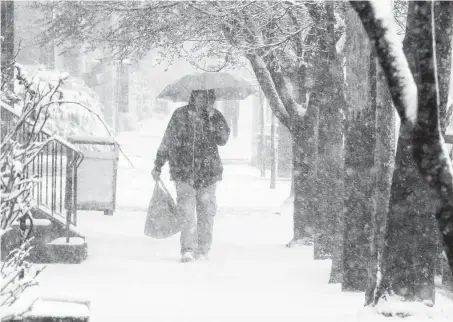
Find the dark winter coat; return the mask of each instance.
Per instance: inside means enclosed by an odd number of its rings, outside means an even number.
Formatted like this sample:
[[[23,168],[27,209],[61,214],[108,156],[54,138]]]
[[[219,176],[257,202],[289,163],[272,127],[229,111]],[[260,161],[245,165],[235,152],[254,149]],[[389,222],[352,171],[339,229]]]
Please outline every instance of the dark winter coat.
[[[194,106],[190,104],[179,108],[174,112],[168,125],[162,141],[156,155],[155,166],[156,170],[160,171],[164,164],[169,161],[171,180],[185,182],[190,184],[196,188],[202,187],[206,187],[222,179],[223,168],[217,147],[225,145],[229,138],[230,130],[221,112],[215,109],[212,117],[208,117],[208,113],[204,111],[201,113],[197,112]]]

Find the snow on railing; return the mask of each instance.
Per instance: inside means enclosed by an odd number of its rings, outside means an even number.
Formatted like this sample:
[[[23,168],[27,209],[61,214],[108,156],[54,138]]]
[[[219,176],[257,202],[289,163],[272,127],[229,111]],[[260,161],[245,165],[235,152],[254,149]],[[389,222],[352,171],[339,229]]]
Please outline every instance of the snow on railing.
[[[29,158],[24,173],[27,178],[36,178],[40,181],[33,186],[32,191],[35,206],[46,212],[50,216],[58,216],[64,220],[66,224],[66,238],[68,239],[71,225],[76,225],[77,217],[77,169],[83,159],[83,153],[74,145],[62,138],[56,135],[52,135],[43,129],[37,134],[36,143],[41,145],[38,150]],[[0,103],[2,115],[2,132],[7,133],[16,123],[20,116],[14,109],[2,102]],[[15,134],[15,139],[20,143],[24,143],[30,139],[30,135],[33,131],[33,124],[29,122],[23,122],[21,126]]]

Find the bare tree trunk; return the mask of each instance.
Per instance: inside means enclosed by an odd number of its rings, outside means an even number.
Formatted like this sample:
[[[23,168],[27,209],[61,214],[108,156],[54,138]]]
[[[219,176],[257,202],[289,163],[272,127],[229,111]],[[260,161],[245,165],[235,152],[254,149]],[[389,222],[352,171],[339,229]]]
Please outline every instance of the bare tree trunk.
[[[342,283],[343,279],[343,247],[344,225],[344,182],[344,148],[339,146],[340,139],[339,137],[338,146],[337,166],[336,166],[338,173],[335,183],[337,206],[336,212],[333,217],[333,236],[332,259],[332,264],[329,283]],[[346,106],[342,89],[337,95],[335,104],[341,108],[344,112]],[[341,81],[341,86],[340,84],[337,89],[341,89],[344,81],[343,77],[337,81]],[[342,121],[341,124],[342,132],[344,132],[344,125]],[[341,139],[343,142],[343,135],[341,135]],[[338,67],[342,68],[340,64]]]
[[[396,120],[396,115],[393,108],[390,94],[382,70],[378,67],[377,96],[376,125],[376,149],[375,153],[376,183],[373,199],[372,229],[371,244],[371,259],[369,265],[368,280],[366,292],[366,305],[371,304],[374,300],[376,287],[378,282],[378,276],[379,262],[382,257],[382,253],[384,246],[384,241],[386,222],[389,205],[391,187],[394,168],[395,158]]]
[[[343,123],[342,104],[337,90],[335,81],[336,43],[334,35],[334,28],[335,20],[332,3],[328,2],[318,9],[320,26],[319,43],[321,55],[314,88],[309,100],[315,99],[318,103],[319,109],[318,150],[318,161],[316,181],[316,197],[313,202],[316,202],[314,252],[314,259],[324,259],[332,256],[335,240],[335,225],[343,209],[342,179]]]
[[[453,2],[449,1],[435,1],[434,6],[436,50],[436,59],[438,76],[439,96],[439,116],[442,133],[444,134],[447,127],[451,120],[448,116],[448,97],[450,86],[451,64],[452,52],[451,41],[453,34]]]
[[[372,52],[370,43],[358,17],[352,9],[348,9],[346,21],[348,44],[346,56],[346,83],[348,84],[347,99],[349,106],[347,117],[345,168],[345,221],[343,255],[343,276],[342,291],[365,291],[368,277],[368,266],[370,259],[370,247],[373,209],[372,198],[375,190],[374,155],[376,144],[375,128],[376,120],[376,71],[375,56]]]
[[[453,292],[453,275],[449,268],[448,262],[447,258],[446,260],[443,256],[444,260],[442,263],[442,285],[449,290]]]
[[[14,62],[15,58],[14,49],[14,25],[15,27],[14,18],[14,1],[1,1],[1,29],[0,27],[2,41],[0,45],[1,49],[1,74],[2,78],[1,85],[1,90],[7,92],[14,92]],[[0,121],[6,124],[12,121],[11,114],[4,112],[4,109],[1,109],[0,116]],[[6,126],[1,125],[0,128],[0,140],[4,138],[7,130]]]
[[[434,217],[434,211],[435,207],[429,194],[429,189],[423,180],[413,156],[412,141],[412,135],[406,126],[401,126],[397,150],[391,193],[382,265],[381,269],[382,277],[379,294],[391,292],[400,295],[409,300],[429,300],[434,303],[435,298],[434,279],[434,271],[436,248],[436,233]],[[421,57],[416,54],[420,51],[419,35],[411,31],[418,23],[416,13],[417,2],[409,2],[406,32],[404,43],[404,51],[408,60],[412,73],[417,84],[421,83],[420,67]]]
[[[451,64],[451,53],[452,55],[451,41],[453,34],[453,2],[449,1],[436,1],[434,4],[435,21],[436,56],[439,90],[439,115],[442,134],[445,134],[446,129],[451,121],[451,114],[453,111],[449,111],[447,105],[450,86]],[[448,264],[442,253],[443,249],[441,236],[440,235],[438,248],[439,250],[438,257],[441,263],[440,263],[442,274],[442,284],[448,288],[453,290],[453,275],[448,268]]]
[[[15,52],[14,46],[15,36],[14,27],[15,29],[14,16],[14,1],[1,1],[1,36],[3,39],[1,43],[1,63],[2,75],[6,76],[7,80],[7,86],[10,91],[14,91],[14,67],[11,65],[14,60]]]
[[[293,239],[286,245],[289,247],[296,244],[311,245],[313,241],[314,217],[315,207],[313,201],[315,190],[316,177],[318,154],[317,156],[319,110],[317,105],[307,103],[306,66],[302,64],[294,75],[296,76],[293,83],[297,89],[296,94],[299,104],[307,104],[307,112],[302,119],[293,119],[292,130],[293,147],[292,194],[294,198],[293,229]],[[304,45],[311,46],[316,39],[312,36],[306,38],[303,46],[298,47],[298,54],[300,57],[304,56]]]
[[[328,104],[319,103],[319,124],[318,161],[316,177],[316,196],[313,201],[316,202],[315,225],[314,254],[314,259],[326,259],[332,256],[334,245],[335,225],[342,212],[343,207],[342,180],[342,162],[341,158],[342,152],[342,123],[340,111],[341,106],[336,100],[330,100]]]
[[[311,142],[317,146],[317,130],[314,131],[313,139],[309,141],[310,135],[305,136],[301,131],[305,128],[309,131],[312,127],[311,123],[317,124],[317,107],[314,109],[309,107],[303,118],[298,116],[294,109],[287,108],[294,111],[290,118],[288,112],[283,110],[284,106],[282,100],[286,101],[288,105],[293,104],[291,97],[288,97],[288,91],[285,87],[284,80],[280,79],[276,80],[272,79],[282,77],[276,73],[272,74],[261,57],[256,54],[247,56],[258,80],[273,110],[274,114],[284,126],[290,130],[294,140],[298,142]],[[305,189],[296,187],[299,183],[304,187],[309,187],[306,189],[311,189],[315,186],[304,179],[310,176],[303,170],[298,173],[297,168],[302,162],[306,162],[309,170],[311,164],[316,164],[317,157],[311,150],[301,143],[296,150],[296,166],[296,173],[294,177],[295,183],[295,203],[294,226],[295,234],[293,240],[286,245],[290,247],[299,240],[300,232],[310,228],[310,223],[312,217],[310,213],[304,213],[303,206],[300,207],[296,204],[303,198],[311,204],[312,200],[304,194],[297,194]],[[295,212],[300,209],[299,213]],[[309,209],[313,209],[312,205]]]
[[[434,218],[434,208],[426,185],[423,181],[413,157],[412,144],[412,136],[406,128],[402,125],[399,137],[392,185],[390,202],[385,239],[385,245],[381,270],[382,276],[381,286],[388,289],[386,291],[400,295],[410,300],[434,300],[435,293],[434,288],[434,269],[436,249],[436,234]]]
[[[452,162],[448,158],[448,154],[443,141],[441,123],[439,111],[439,100],[437,70],[434,45],[432,41],[435,35],[432,22],[434,13],[434,5],[430,2],[418,4],[416,9],[417,21],[416,29],[421,31],[421,38],[424,39],[417,54],[420,76],[415,78],[419,89],[418,96],[418,112],[417,123],[413,135],[414,157],[424,181],[429,184],[430,194],[434,196],[434,204],[438,206],[435,213],[444,242],[444,248],[448,259],[451,272],[453,273],[453,184]],[[452,22],[452,10],[450,6],[449,22],[450,30]],[[441,110],[447,110],[445,105]],[[452,41],[447,38],[447,42]]]
[[[295,193],[294,204],[294,234],[291,242],[286,246],[290,247],[296,244],[302,244],[306,245],[311,243],[313,235],[314,221],[314,208],[313,199],[315,195],[316,172],[317,170],[316,164],[317,158],[317,139],[319,114],[318,105],[309,101],[307,112],[303,120],[296,121],[293,126],[294,154],[295,154],[293,176]]]
[[[325,96],[318,99],[317,103],[319,108],[318,149],[318,163],[316,181],[316,194],[314,200],[316,203],[314,239],[314,260],[330,258],[332,253],[333,239],[332,240],[333,230],[332,216],[334,211],[332,201],[334,191],[331,180],[332,176],[330,168],[334,166],[330,157],[331,147],[329,144],[329,134],[328,129],[330,121],[329,107],[333,102],[325,103],[329,99]],[[318,88],[315,90],[317,96],[322,91]],[[315,93],[312,93],[310,100],[314,99]],[[324,93],[320,95],[326,95]]]
[[[345,89],[345,78],[342,55],[338,55],[335,50],[335,58],[331,60],[331,68],[334,85],[333,93],[333,104],[338,106],[338,112],[337,119],[332,121],[339,123],[340,127],[336,133],[337,137],[335,144],[337,147],[336,166],[337,174],[335,182],[335,187],[337,195],[337,211],[334,215],[333,220],[333,237],[332,264],[329,283],[342,283],[343,279],[343,269],[344,219],[345,209],[344,205],[345,193],[344,187],[345,173],[344,169],[345,161],[345,151],[344,147],[345,131],[345,123],[344,114],[346,110]],[[331,21],[334,21],[333,10],[328,11]]]

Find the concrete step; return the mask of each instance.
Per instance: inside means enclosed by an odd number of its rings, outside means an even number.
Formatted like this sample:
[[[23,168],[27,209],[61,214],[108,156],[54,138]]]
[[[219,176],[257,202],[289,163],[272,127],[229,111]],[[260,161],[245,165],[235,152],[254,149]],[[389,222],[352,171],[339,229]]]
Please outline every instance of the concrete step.
[[[72,237],[67,240],[66,237],[61,237],[54,240],[46,245],[47,255],[48,260],[52,263],[69,264],[76,264],[80,263],[87,258],[88,254],[87,248],[87,244],[85,239],[80,237]]]
[[[43,211],[41,209],[41,218],[33,218],[33,228],[30,237],[32,237],[30,244],[31,248],[30,253],[26,260],[32,263],[81,263],[87,256],[87,244],[84,237],[78,231],[71,229],[69,235],[69,243],[66,243],[66,232],[65,228],[60,221],[50,218],[42,218]],[[11,229],[1,236],[1,261],[5,260],[9,253],[21,245],[21,238],[19,224],[18,222],[12,225]]]
[[[37,206],[32,209],[33,218],[38,219],[47,219],[51,221],[55,230],[57,231],[59,236],[61,236],[66,233],[66,219],[60,216],[56,215],[52,215],[50,210],[43,206]],[[69,232],[71,237],[83,237],[83,234],[79,231],[77,227],[72,224],[70,224],[69,228]]]
[[[30,253],[26,260],[32,263],[37,263],[41,264],[50,263],[71,264],[76,263],[80,263],[87,258],[87,244],[84,238],[80,237],[70,237],[68,244],[66,241],[66,237],[59,237],[47,242],[47,236],[44,238],[40,238],[32,240]],[[20,243],[20,236],[17,231],[11,230],[2,235],[1,256],[1,260],[4,261],[10,252],[19,247]]]
[[[56,237],[53,231],[53,226],[51,221],[46,219],[33,219],[33,228],[31,232],[30,238],[33,238],[30,243],[32,249],[30,253],[30,260],[34,257],[38,258],[42,256],[42,249],[41,245],[44,245],[56,238]],[[10,230],[6,233],[2,235],[1,242],[1,259],[4,260],[9,253],[16,248],[20,246],[21,242],[21,233],[18,221],[12,225]]]
[[[25,314],[22,320],[24,322],[88,322],[90,315],[90,302],[88,301],[54,298],[39,298],[34,304],[30,312]]]

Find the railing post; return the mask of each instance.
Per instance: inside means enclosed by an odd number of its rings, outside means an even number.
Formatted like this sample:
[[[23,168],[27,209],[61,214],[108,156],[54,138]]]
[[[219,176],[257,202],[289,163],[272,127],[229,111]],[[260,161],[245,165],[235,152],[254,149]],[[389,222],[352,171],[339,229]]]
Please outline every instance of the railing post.
[[[72,183],[73,191],[73,202],[72,207],[73,219],[73,223],[76,227],[77,223],[77,181],[78,183],[77,174],[77,163],[74,163],[73,168],[73,185]]]
[[[74,173],[72,164],[73,162],[75,151],[67,150],[67,157],[66,172],[67,170],[66,177],[65,202],[66,206],[66,242],[69,243],[69,235],[71,218],[74,206],[73,199],[73,184],[74,180],[73,179]]]

